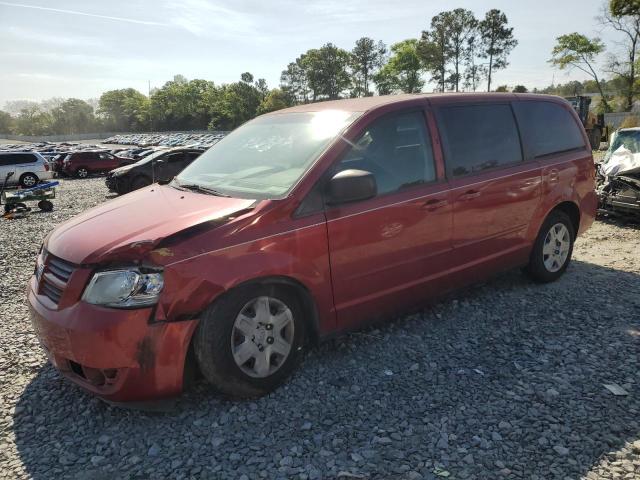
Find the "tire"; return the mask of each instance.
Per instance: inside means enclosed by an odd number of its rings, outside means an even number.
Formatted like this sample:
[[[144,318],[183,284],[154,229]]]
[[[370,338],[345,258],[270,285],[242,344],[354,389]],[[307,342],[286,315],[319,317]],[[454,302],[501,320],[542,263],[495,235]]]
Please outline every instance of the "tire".
[[[19,182],[20,186],[24,188],[29,188],[33,187],[37,185],[39,181],[39,179],[36,174],[30,173],[25,173],[20,177]]]
[[[203,377],[220,392],[234,398],[251,398],[269,393],[282,384],[298,365],[301,359],[306,339],[306,328],[303,309],[299,298],[289,288],[267,284],[244,286],[230,292],[214,303],[206,310],[194,335],[193,344],[196,359]],[[279,332],[268,326],[276,322],[285,325]],[[271,312],[266,317],[259,314],[266,311],[265,305],[269,305]],[[254,319],[260,317],[265,319],[264,323]],[[284,347],[289,344],[289,351]],[[278,351],[287,353],[282,355]]]
[[[29,209],[25,203],[24,203],[18,202],[20,203],[6,204],[4,206],[4,211],[5,213],[9,213],[16,209],[21,208],[29,210]]]
[[[89,173],[88,169],[85,167],[79,167],[75,172],[76,177],[83,179],[88,177]]]
[[[129,192],[143,188],[152,184],[151,180],[148,177],[144,176],[137,176],[132,180],[130,184],[130,188],[128,190]]]
[[[38,202],[38,206],[41,211],[48,212],[52,211],[54,207],[52,202],[48,200],[42,200]]]
[[[576,234],[572,221],[567,214],[559,210],[554,210],[548,216],[542,226],[534,244],[529,263],[525,269],[529,276],[538,283],[546,283],[554,281],[561,277],[570,263]],[[554,235],[558,237],[555,248],[552,243]]]

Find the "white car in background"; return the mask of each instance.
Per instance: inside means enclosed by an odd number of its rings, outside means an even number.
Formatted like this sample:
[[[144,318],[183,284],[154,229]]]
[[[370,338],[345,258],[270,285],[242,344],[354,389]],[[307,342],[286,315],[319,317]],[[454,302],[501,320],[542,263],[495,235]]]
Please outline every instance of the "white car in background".
[[[17,152],[13,151],[5,152],[0,151],[0,185],[4,182],[8,173],[14,172],[14,175],[10,177],[7,185],[19,185],[25,188],[33,187],[43,180],[48,180],[53,178],[53,172],[49,164],[42,155],[36,152]]]

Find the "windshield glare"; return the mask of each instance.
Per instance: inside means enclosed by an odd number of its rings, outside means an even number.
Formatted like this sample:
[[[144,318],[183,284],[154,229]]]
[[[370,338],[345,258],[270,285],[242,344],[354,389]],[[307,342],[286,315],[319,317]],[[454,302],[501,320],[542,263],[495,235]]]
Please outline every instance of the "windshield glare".
[[[615,151],[619,149],[621,146],[633,153],[640,153],[640,131],[632,130],[627,131],[620,131],[616,132],[612,135],[611,142],[605,157],[605,161],[607,161]]]
[[[175,178],[178,184],[195,184],[233,196],[244,198],[279,198],[287,194],[319,155],[360,113],[337,111],[312,112],[275,114],[256,118],[240,127],[225,137],[204,153]]]

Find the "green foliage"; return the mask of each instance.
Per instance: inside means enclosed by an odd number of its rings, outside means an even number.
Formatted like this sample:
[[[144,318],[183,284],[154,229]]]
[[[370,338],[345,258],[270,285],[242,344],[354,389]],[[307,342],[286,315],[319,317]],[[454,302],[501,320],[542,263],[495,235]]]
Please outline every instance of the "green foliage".
[[[83,100],[70,98],[63,101],[59,106],[52,109],[51,114],[52,120],[51,131],[61,134],[84,133],[95,132],[97,128],[97,121],[94,114],[93,107]]]
[[[640,16],[640,0],[611,0],[609,3],[609,9],[611,14],[616,17],[631,16]]]
[[[423,67],[418,51],[418,39],[409,39],[397,43],[391,46],[391,56],[387,62],[374,78],[380,94],[387,94],[396,92],[413,93],[421,92],[425,82],[421,77]]]
[[[114,90],[103,93],[99,100],[98,114],[103,118],[106,131],[142,131],[149,128],[148,117],[149,119],[150,102],[148,98],[133,88]]]
[[[210,121],[207,127],[214,130],[231,130],[257,115],[258,109],[261,103],[262,94],[258,88],[252,84],[248,82],[250,75],[250,80],[253,81],[253,75],[245,73],[241,81],[227,85],[223,85],[213,97],[210,106]]]
[[[310,99],[310,89],[305,66],[305,54],[303,54],[294,61],[288,64],[287,69],[282,72],[281,77],[281,89],[289,98],[292,103],[296,104],[307,103]]]
[[[498,86],[495,91],[496,92],[502,93],[510,91],[509,90],[507,85],[500,85],[502,86]]]
[[[278,110],[289,107],[291,105],[289,97],[280,89],[273,89],[268,93],[259,105],[257,113],[262,114]]]
[[[430,72],[432,80],[439,84],[441,92],[448,86],[457,92],[464,77],[462,70],[463,64],[467,64],[474,59],[474,51],[476,44],[476,34],[478,22],[472,12],[461,8],[455,10],[442,12],[431,19],[431,30],[422,32],[421,39],[418,50],[426,70]]]
[[[519,44],[513,35],[513,28],[507,27],[508,21],[506,15],[498,9],[493,9],[486,13],[485,18],[479,22],[478,26],[481,42],[480,57],[489,60],[487,70],[487,90],[491,92],[491,84],[493,71],[506,68],[508,64],[507,58],[510,52]]]
[[[552,51],[552,57],[549,62],[561,69],[571,69],[576,68],[591,76],[595,82],[603,100],[603,106],[606,111],[610,110],[606,97],[603,92],[601,83],[595,70],[594,65],[598,56],[604,51],[604,45],[599,38],[589,38],[581,34],[575,32],[557,37],[557,42]]]
[[[512,89],[513,93],[527,93],[528,91],[528,89],[523,85],[517,85]]]
[[[351,86],[351,79],[347,69],[351,58],[349,52],[339,48],[329,43],[318,49],[311,49],[304,55],[303,66],[307,78],[308,84],[313,96],[313,100],[326,99],[337,99]]]
[[[0,110],[0,134],[9,134],[13,133],[14,127],[14,121],[10,114],[7,112]]]
[[[219,93],[213,82],[200,79],[189,80],[177,75],[173,80],[166,83],[152,94],[150,104],[150,120],[153,124],[153,129],[166,130],[179,130],[206,129],[211,117],[210,105],[214,103]]]
[[[350,63],[352,72],[353,82],[353,96],[357,97],[366,96],[370,96],[372,93],[369,88],[370,81],[384,63],[387,50],[386,46],[382,41],[376,42],[372,39],[368,37],[362,37],[356,41],[355,46],[351,52],[351,59]]]
[[[53,119],[50,113],[42,110],[38,105],[27,107],[22,109],[15,121],[15,133],[22,135],[47,135],[53,132],[52,127]]]

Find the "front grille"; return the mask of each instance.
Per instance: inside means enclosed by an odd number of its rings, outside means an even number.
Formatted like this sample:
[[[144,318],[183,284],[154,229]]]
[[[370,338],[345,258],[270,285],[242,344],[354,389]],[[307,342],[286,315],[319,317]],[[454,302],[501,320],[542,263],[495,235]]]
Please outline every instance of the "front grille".
[[[40,281],[40,293],[44,295],[57,305],[60,300],[69,280],[75,269],[75,265],[52,255],[47,252],[43,252],[44,266],[42,270]]]

